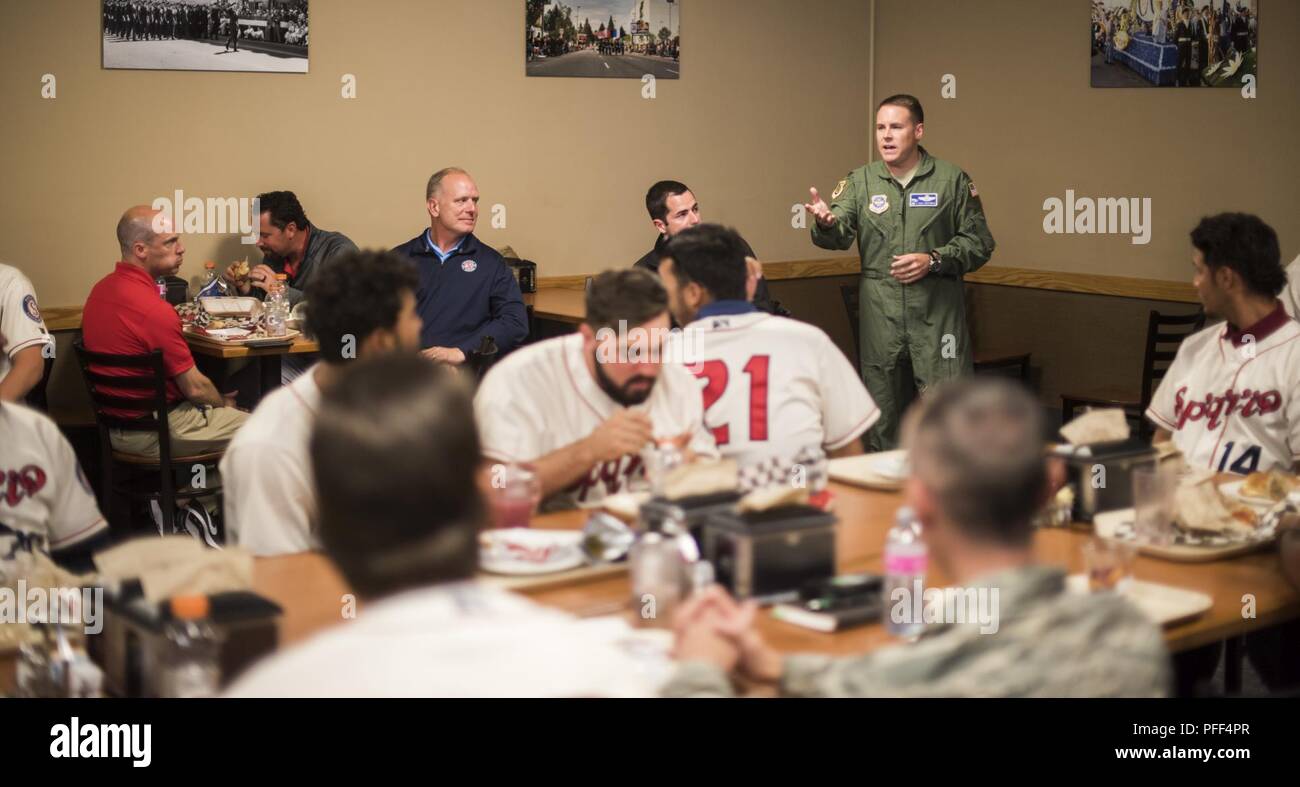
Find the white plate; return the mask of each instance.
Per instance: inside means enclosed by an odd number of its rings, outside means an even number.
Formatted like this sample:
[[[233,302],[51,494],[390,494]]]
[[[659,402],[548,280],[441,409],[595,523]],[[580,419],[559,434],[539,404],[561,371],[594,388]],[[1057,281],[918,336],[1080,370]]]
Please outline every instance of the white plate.
[[[580,546],[583,535],[581,531],[561,530],[539,530],[528,528],[510,528],[485,531],[479,535],[480,552],[480,568],[490,573],[519,576],[545,574],[570,570],[584,565],[585,559]]]
[[[899,481],[906,480],[911,473],[906,450],[893,450],[872,455],[866,463],[868,470],[877,476],[887,479]]]
[[[1266,497],[1249,496],[1241,494],[1241,490],[1245,483],[1245,479],[1228,482],[1219,485],[1219,490],[1224,496],[1238,500],[1254,507],[1259,507],[1270,508],[1278,502]]]
[[[1148,619],[1159,625],[1169,625],[1195,617],[1210,609],[1213,605],[1213,599],[1207,594],[1182,588],[1129,578],[1117,588],[1118,592],[1134,604]],[[1088,579],[1084,574],[1075,574],[1067,577],[1067,589],[1074,593],[1090,593]]]
[[[275,337],[271,336],[244,339],[241,343],[247,346],[275,345],[292,343],[300,334],[300,331],[289,329],[284,336]]]

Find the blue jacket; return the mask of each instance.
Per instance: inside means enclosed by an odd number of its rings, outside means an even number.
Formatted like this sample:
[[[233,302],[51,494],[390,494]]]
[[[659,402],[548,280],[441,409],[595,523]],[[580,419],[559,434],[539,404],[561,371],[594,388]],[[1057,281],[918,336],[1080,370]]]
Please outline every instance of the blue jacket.
[[[495,250],[479,241],[473,233],[465,237],[459,249],[443,262],[432,252],[427,231],[392,250],[407,257],[417,266],[419,277],[416,308],[423,321],[422,346],[426,348],[437,346],[458,348],[467,355],[478,348],[483,336],[494,336],[500,355],[504,355],[522,343],[528,334],[527,314],[517,282],[509,266]]]

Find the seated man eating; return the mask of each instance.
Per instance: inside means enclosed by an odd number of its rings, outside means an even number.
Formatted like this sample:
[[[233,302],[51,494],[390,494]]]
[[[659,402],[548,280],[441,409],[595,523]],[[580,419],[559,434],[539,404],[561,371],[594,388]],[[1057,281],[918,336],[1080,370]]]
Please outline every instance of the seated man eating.
[[[664,343],[670,329],[666,292],[653,274],[636,269],[605,272],[594,278],[586,297],[586,317],[578,332],[530,345],[503,359],[486,374],[474,403],[487,460],[535,464],[547,509],[597,505],[607,495],[628,491],[629,482],[646,475],[640,452],[655,443],[672,442],[691,454],[717,457],[717,448],[703,421],[703,408],[697,382],[682,364],[665,362]]]

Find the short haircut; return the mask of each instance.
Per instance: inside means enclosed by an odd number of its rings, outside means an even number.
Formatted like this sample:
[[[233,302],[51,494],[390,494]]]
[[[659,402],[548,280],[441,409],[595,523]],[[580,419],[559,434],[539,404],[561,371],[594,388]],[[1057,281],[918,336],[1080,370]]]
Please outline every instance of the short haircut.
[[[299,230],[306,229],[310,224],[302,206],[295,194],[290,191],[273,191],[259,194],[257,198],[261,212],[268,213],[272,225],[281,230],[285,229],[290,222],[294,223]]]
[[[152,224],[152,214],[133,216],[132,211],[127,211],[120,219],[116,228],[116,234],[123,259],[127,258],[131,253],[131,247],[138,242],[149,244],[157,234],[154,230]]]
[[[1202,219],[1191,233],[1191,242],[1204,256],[1205,264],[1213,269],[1226,267],[1236,272],[1251,291],[1261,296],[1276,297],[1287,284],[1287,275],[1281,263],[1279,243],[1276,232],[1258,217],[1243,213],[1224,213]]]
[[[323,393],[310,448],[318,501],[320,537],[326,552],[356,592],[372,598],[422,586],[471,579],[477,567],[477,534],[486,517],[486,507],[477,483],[481,454],[469,390],[456,374],[419,356],[386,355],[348,365],[336,382]]]
[[[1040,405],[1024,388],[1011,381],[987,377],[965,377],[943,383],[932,390],[909,418],[907,436],[914,472],[948,518],[970,539],[1005,546],[1027,546],[1033,537],[1032,520],[1045,498],[1048,482],[1044,444],[1044,418]]]
[[[458,167],[448,167],[435,172],[430,178],[427,184],[426,191],[426,201],[432,198],[441,187],[443,180],[450,175],[455,174],[463,174],[468,175],[467,171]]]
[[[881,101],[877,108],[877,113],[885,106],[889,105],[902,107],[908,110],[912,117],[914,123],[919,124],[924,122],[924,111],[920,101],[916,97],[909,94],[897,94],[888,97]]]
[[[644,270],[634,268],[605,271],[593,279],[586,295],[586,316],[584,322],[597,332],[603,328],[617,328],[620,321],[624,321],[629,328],[642,325],[667,311],[667,294],[658,277]]]
[[[714,300],[746,300],[747,267],[745,245],[736,231],[716,224],[701,224],[686,230],[673,237],[665,247],[660,257],[673,259],[673,273],[682,285],[695,282],[706,290]]]
[[[307,303],[305,324],[308,332],[317,339],[324,361],[336,364],[344,360],[345,344],[356,350],[375,330],[394,328],[402,309],[404,292],[414,295],[418,287],[418,272],[407,258],[388,251],[354,251],[343,254],[324,265],[308,284],[305,299]]]
[[[664,180],[656,183],[648,190],[646,197],[646,208],[651,218],[666,222],[667,214],[667,202],[668,198],[686,193],[691,190],[683,183],[670,180]]]

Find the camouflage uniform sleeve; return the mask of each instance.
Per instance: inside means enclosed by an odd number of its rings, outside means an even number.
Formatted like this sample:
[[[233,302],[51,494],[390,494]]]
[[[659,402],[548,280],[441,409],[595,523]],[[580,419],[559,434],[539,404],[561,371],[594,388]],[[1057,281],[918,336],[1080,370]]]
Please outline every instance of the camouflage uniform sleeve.
[[[849,658],[838,658],[813,654],[789,655],[785,660],[781,683],[781,695],[788,697],[812,697],[823,698],[866,697],[886,695],[890,693],[889,685],[877,667],[875,658],[871,655]]]
[[[813,219],[811,234],[813,243],[820,248],[835,250],[848,250],[856,239],[858,232],[858,219],[861,208],[861,195],[852,172],[844,180],[840,181],[832,194],[830,208],[837,220],[835,224],[828,228],[823,228]]]
[[[957,219],[957,232],[950,241],[937,249],[942,256],[941,274],[949,276],[964,276],[979,269],[991,256],[995,247],[995,241],[989,230],[978,191],[968,175],[962,171],[956,185]]]
[[[677,666],[668,682],[660,690],[661,696],[671,698],[735,697],[735,693],[728,676],[716,665],[699,662],[682,662]]]

